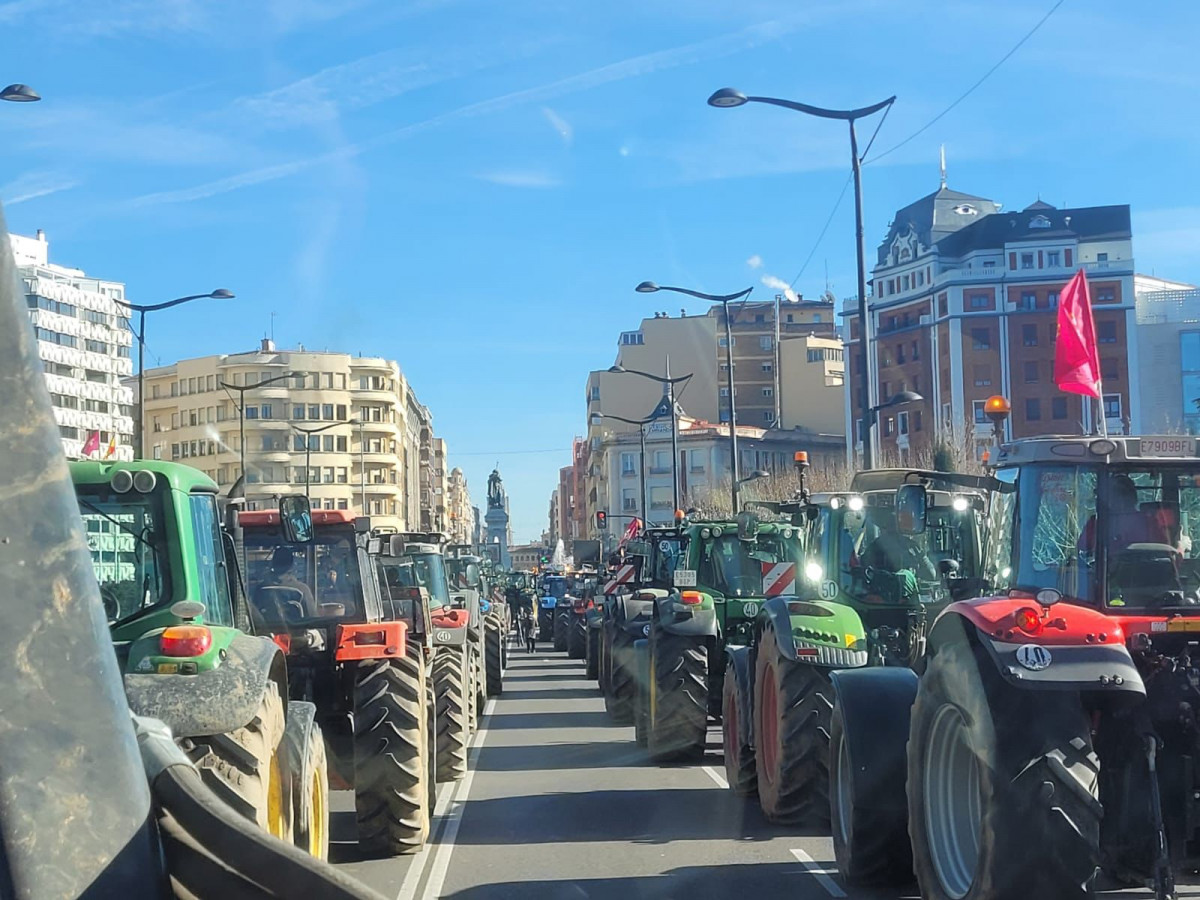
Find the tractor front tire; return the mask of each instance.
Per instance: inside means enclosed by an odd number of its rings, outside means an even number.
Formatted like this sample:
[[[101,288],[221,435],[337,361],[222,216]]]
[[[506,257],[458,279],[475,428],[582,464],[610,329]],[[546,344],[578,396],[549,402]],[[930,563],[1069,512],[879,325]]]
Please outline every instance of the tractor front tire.
[[[467,749],[469,741],[472,694],[469,653],[469,646],[442,646],[435,649],[432,671],[433,676],[437,724],[436,733],[437,758],[436,775],[438,781],[456,780],[465,776],[467,765]]]
[[[632,719],[635,685],[635,657],[632,637],[621,628],[614,629],[608,663],[609,669],[609,689],[605,696],[605,707],[615,724],[628,725]]]
[[[702,758],[706,748],[708,712],[708,672],[707,645],[702,637],[674,634],[657,625],[652,628],[649,646],[648,692],[649,696],[647,747],[657,761]]]
[[[588,626],[585,659],[585,680],[597,680],[599,676],[599,659],[601,634],[600,629]]]
[[[324,738],[316,719],[316,706],[304,701],[289,701],[284,743],[291,780],[291,799],[293,842],[298,847],[318,859],[327,860],[329,851],[329,772]]]
[[[722,730],[726,780],[731,790],[738,794],[747,796],[755,794],[757,787],[757,777],[754,746],[752,741],[753,723],[750,709],[746,708],[752,686],[739,685],[736,667],[730,662],[726,669],[722,693]]]
[[[1090,896],[1098,861],[1101,806],[1098,797],[1098,760],[1092,746],[1090,721],[1076,691],[1023,691],[1005,683],[984,651],[961,640],[938,646],[921,677],[912,711],[908,749],[908,824],[914,867],[922,896],[931,900],[978,900],[1001,897],[1020,897],[1024,900],[1069,900]],[[1026,858],[1029,847],[1045,847],[1032,878],[1028,866],[1013,863]]]
[[[488,696],[499,696],[503,690],[502,681],[505,651],[504,646],[505,642],[501,623],[498,619],[490,617],[485,621],[484,644],[484,653]]]
[[[587,640],[587,627],[586,620],[577,621],[573,619],[568,624],[567,653],[569,659],[582,659],[586,658]]]
[[[780,651],[773,628],[768,625],[763,629],[758,646],[754,682],[754,739],[757,782],[760,804],[766,818],[773,823],[806,823],[823,826],[829,818],[829,786],[828,763],[830,727],[834,694],[828,671],[823,668],[787,658]]]
[[[567,650],[570,627],[570,622],[569,615],[564,615],[556,612],[553,619],[553,649],[558,652],[563,652]]]
[[[292,832],[289,811],[290,799],[286,782],[287,764],[283,742],[285,727],[284,701],[278,685],[270,680],[251,721],[230,732],[218,735],[188,738],[179,742],[197,768],[202,781],[229,806],[277,838],[291,842]]]
[[[422,658],[410,650],[403,658],[359,661],[354,677],[354,786],[359,847],[368,854],[391,856],[419,851],[429,837],[432,815],[429,786],[432,775],[427,767],[429,742],[426,676]]]

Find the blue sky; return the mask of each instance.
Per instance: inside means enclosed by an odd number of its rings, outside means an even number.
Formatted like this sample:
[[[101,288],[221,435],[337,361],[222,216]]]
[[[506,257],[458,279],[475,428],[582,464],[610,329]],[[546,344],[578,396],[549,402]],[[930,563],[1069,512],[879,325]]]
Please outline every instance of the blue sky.
[[[396,357],[427,405],[478,500],[497,461],[510,491],[517,540],[532,540],[545,526],[549,495],[574,435],[583,430],[585,372],[612,363],[617,335],[654,310],[680,306],[631,292],[645,278],[720,292],[797,276],[847,177],[848,151],[842,126],[763,106],[715,111],[703,101],[722,85],[830,106],[855,106],[898,95],[874,149],[887,150],[930,120],[1008,51],[1055,1],[685,0],[504,0],[0,0],[5,51],[0,81],[26,81],[44,94],[44,103],[0,107],[0,190],[13,232],[47,231],[54,260],[128,283],[132,300],[151,302],[225,285],[238,300],[180,308],[152,319],[146,347],[157,361],[251,348],[273,325],[277,344]],[[1200,31],[1200,5],[1184,0],[1141,6],[1121,0],[1066,0],[1039,32],[967,100],[928,130],[865,172],[867,244],[874,248],[896,209],[937,187],[938,144],[946,144],[950,186],[1021,208],[1039,196],[1055,205],[1132,204],[1139,270],[1200,282],[1200,206],[1193,160],[1200,158],[1194,38]],[[853,292],[852,206],[846,199],[796,289],[815,296],[829,283],[837,296]]]

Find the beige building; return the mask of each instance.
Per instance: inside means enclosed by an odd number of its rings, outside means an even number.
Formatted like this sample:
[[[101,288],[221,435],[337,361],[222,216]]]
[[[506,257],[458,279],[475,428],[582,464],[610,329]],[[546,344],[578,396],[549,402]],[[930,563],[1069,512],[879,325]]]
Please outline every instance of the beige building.
[[[379,526],[416,530],[439,516],[444,517],[445,488],[434,494],[434,471],[445,472],[445,442],[433,437],[430,412],[419,404],[395,361],[336,353],[278,350],[266,339],[258,351],[190,359],[146,372],[145,430],[149,457],[180,461],[206,472],[226,491],[242,474],[243,449],[239,432],[244,428],[245,492],[248,509],[273,507],[280,495],[308,492],[314,508],[354,510],[372,517]]]
[[[474,509],[471,504],[466,478],[461,468],[455,467],[449,473],[447,484],[447,532],[452,543],[472,543],[474,539]]]
[[[846,434],[844,390],[845,374],[843,343],[840,338],[811,335],[785,336],[780,343],[779,358],[781,391],[779,428],[785,430],[801,425],[810,431],[822,434]],[[739,406],[739,423],[743,420]]]

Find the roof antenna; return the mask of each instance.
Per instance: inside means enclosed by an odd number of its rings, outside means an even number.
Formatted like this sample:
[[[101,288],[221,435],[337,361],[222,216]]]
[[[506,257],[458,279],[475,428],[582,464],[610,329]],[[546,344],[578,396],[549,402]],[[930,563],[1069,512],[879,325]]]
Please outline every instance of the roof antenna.
[[[945,148],[944,143],[940,145],[940,188],[944,190],[947,186],[946,163]]]

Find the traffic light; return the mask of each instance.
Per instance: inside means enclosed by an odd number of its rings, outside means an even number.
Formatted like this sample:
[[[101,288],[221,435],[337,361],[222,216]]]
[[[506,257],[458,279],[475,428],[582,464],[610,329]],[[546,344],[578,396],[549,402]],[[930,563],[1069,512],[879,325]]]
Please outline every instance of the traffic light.
[[[602,530],[607,530],[607,515],[605,511],[598,511],[595,513],[596,525],[597,529]]]

